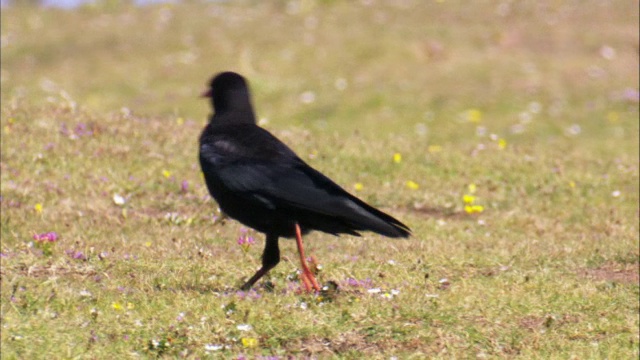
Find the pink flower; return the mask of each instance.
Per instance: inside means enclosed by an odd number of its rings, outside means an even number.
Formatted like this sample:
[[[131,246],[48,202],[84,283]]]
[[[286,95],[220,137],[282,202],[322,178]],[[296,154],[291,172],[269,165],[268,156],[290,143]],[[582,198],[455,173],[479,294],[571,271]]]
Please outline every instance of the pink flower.
[[[56,232],[46,232],[48,233],[37,234],[33,235],[33,239],[39,242],[55,242],[58,240],[58,236]]]
[[[243,228],[240,229],[241,234],[238,238],[237,243],[241,246],[242,250],[246,253],[251,246],[255,243],[254,237],[247,234],[247,229]]]

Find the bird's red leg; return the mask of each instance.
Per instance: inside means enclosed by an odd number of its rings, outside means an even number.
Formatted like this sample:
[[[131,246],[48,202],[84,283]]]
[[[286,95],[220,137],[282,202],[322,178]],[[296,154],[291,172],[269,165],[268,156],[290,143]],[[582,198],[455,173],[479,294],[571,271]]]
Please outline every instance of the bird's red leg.
[[[296,230],[296,241],[300,257],[301,264],[302,268],[302,274],[301,278],[306,289],[309,293],[313,288],[316,291],[320,291],[320,287],[317,282],[314,275],[310,270],[306,262],[303,248],[301,230],[298,224],[296,222],[295,226]]]

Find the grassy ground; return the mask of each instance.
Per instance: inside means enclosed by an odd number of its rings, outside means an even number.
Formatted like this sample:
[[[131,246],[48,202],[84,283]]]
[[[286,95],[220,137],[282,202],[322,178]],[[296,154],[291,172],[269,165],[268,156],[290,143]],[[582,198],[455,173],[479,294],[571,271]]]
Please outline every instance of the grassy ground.
[[[72,10],[12,8],[2,9],[1,54],[2,145],[1,164],[2,359],[183,357],[190,358],[309,358],[373,359],[466,358],[631,359],[639,357],[638,142],[638,3],[630,1],[542,2],[456,2],[308,1],[193,3],[137,8],[114,2]],[[237,222],[221,219],[206,191],[197,164],[197,140],[210,106],[198,97],[210,76],[221,70],[236,70],[250,79],[260,120],[311,164],[365,200],[397,216],[415,231],[411,240],[391,240],[368,234],[362,238],[308,235],[308,251],[321,262],[320,282],[337,282],[341,291],[315,296],[298,293],[294,242],[280,241],[285,260],[271,274],[272,292],[262,286],[246,294],[234,290],[259,267],[263,236],[255,233],[256,244],[245,248],[236,243],[243,230]],[[57,241],[34,240],[34,235],[56,232]]]

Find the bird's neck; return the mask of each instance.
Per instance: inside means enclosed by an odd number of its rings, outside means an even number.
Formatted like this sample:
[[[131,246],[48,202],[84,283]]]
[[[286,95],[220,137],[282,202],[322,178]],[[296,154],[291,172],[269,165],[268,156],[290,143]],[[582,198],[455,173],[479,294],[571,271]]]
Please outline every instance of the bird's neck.
[[[210,118],[210,122],[217,125],[230,124],[256,124],[256,120],[255,115],[251,108],[239,110],[237,109],[229,111],[216,111]]]

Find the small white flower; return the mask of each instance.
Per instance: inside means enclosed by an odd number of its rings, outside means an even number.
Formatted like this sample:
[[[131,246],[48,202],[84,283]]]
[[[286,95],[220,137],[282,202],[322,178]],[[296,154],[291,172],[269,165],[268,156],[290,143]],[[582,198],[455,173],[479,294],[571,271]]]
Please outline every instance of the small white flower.
[[[337,78],[335,82],[335,86],[337,90],[342,91],[346,89],[348,85],[347,80],[343,78]]]
[[[581,133],[581,129],[580,125],[576,124],[574,124],[572,125],[566,129],[565,130],[565,134],[571,136],[576,136],[580,134]]]
[[[126,199],[117,193],[113,195],[113,201],[116,205],[121,206],[125,204],[126,203]]]
[[[306,310],[308,307],[306,302],[301,302],[300,304],[300,308],[304,310]]]
[[[531,122],[533,118],[531,112],[527,111],[523,111],[519,113],[518,118],[520,123],[523,124],[527,124]]]
[[[205,344],[204,349],[205,347],[205,351],[218,351],[222,349],[223,349],[223,345],[215,344]]]
[[[373,294],[380,293],[381,291],[381,289],[379,288],[373,288],[368,290],[368,293]]]
[[[530,102],[528,106],[528,110],[532,113],[536,114],[538,113],[542,110],[542,106],[539,102],[535,101],[531,102]]]
[[[417,123],[415,126],[415,130],[418,135],[422,137],[426,136],[428,132],[428,128],[426,124],[422,123]]]
[[[392,266],[395,266],[396,264],[395,260],[388,260],[387,263],[388,264]]]
[[[248,324],[239,324],[241,325],[237,325],[237,329],[241,331],[248,331],[252,330],[252,326]]]
[[[522,124],[515,124],[511,126],[510,131],[513,134],[520,134],[524,132],[525,130],[525,126]]]
[[[621,194],[622,193],[618,190],[614,190],[616,191],[613,191],[611,195],[614,197],[619,197]]]
[[[607,60],[611,60],[615,58],[616,57],[616,53],[615,49],[609,46],[605,45],[606,46],[601,47],[600,51],[600,55],[605,59]]]
[[[314,102],[316,98],[316,96],[314,92],[310,91],[304,91],[300,96],[300,101],[305,104],[309,104]]]
[[[395,289],[392,289],[391,292],[392,295],[395,296],[399,295],[400,291]]]
[[[90,297],[92,296],[91,292],[90,292],[86,290],[81,290],[79,293],[80,296],[85,297]]]

